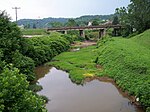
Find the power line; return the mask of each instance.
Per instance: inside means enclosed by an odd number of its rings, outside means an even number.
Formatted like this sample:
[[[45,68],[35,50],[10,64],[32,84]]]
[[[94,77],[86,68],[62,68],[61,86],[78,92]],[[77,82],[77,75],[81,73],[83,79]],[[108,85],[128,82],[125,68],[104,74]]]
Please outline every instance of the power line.
[[[11,9],[15,9],[16,19],[16,25],[17,23],[17,10],[21,8],[19,7],[14,7]]]

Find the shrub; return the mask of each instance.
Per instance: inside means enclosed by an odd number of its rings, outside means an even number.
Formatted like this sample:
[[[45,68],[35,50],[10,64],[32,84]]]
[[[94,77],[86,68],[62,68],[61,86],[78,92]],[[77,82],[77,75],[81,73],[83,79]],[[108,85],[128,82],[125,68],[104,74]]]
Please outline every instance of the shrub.
[[[63,37],[69,41],[70,43],[74,43],[72,42],[76,40],[75,39],[74,35],[64,34],[66,35],[62,35],[62,37]]]
[[[26,79],[25,75],[21,74],[19,74],[19,70],[16,68],[14,68],[11,66],[7,67],[5,67],[3,71],[0,75],[0,86],[0,111],[7,112],[41,112],[46,112],[46,111],[45,107],[44,102],[41,98],[36,95],[34,95],[31,91],[27,90],[28,88],[29,83],[26,80]]]
[[[13,54],[12,61],[13,65],[19,69],[21,73],[25,74],[27,76],[27,80],[30,81],[32,81],[35,77],[34,73],[33,72],[35,66],[34,61],[30,58],[22,55],[19,51],[15,51]]]
[[[55,34],[51,34],[51,36],[40,37],[36,37],[32,38],[26,40],[27,42],[30,46],[27,51],[26,55],[33,59],[35,61],[36,65],[40,65],[44,63],[45,62],[49,61],[55,56],[59,54],[64,51],[68,50],[70,46],[70,41],[69,41],[65,38],[69,38],[64,35],[63,36],[58,33],[53,33]]]
[[[34,92],[37,92],[42,90],[44,88],[40,85],[34,84],[30,84],[28,88],[30,88],[28,89]]]
[[[0,38],[1,36],[0,41],[0,47],[3,51],[4,58],[2,59],[4,60],[8,63],[12,62],[11,61],[11,53],[17,50],[20,50],[21,51],[25,49],[23,48],[27,46],[23,46],[24,38],[21,38],[21,32],[19,28],[18,28],[16,24],[11,22],[9,17],[7,16],[6,12],[0,12]]]

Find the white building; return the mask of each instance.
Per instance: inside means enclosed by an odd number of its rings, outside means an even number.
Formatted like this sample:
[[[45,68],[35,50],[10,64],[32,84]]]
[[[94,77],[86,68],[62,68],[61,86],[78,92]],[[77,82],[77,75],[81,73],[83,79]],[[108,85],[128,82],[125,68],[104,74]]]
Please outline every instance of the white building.
[[[88,22],[88,26],[92,26],[92,22]]]

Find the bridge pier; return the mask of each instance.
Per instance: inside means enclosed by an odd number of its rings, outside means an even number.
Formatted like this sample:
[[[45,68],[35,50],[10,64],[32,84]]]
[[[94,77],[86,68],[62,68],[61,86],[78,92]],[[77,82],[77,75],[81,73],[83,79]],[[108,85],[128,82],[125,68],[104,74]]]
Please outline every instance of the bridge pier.
[[[105,34],[106,36],[106,29],[109,28],[113,28],[114,29],[113,34],[115,36],[116,36],[120,35],[121,31],[121,27],[122,28],[124,27],[121,25],[101,25],[97,26],[92,26],[78,27],[69,27],[55,28],[50,28],[46,30],[50,32],[51,31],[56,31],[64,33],[62,34],[67,34],[67,31],[76,30],[78,30],[80,35],[80,36],[85,37],[85,33],[84,30],[99,30],[99,38],[102,38]]]
[[[67,30],[65,30],[61,32],[64,34],[67,34]]]
[[[122,35],[121,34],[121,28],[114,28],[113,35],[116,36]]]
[[[84,30],[79,30],[79,33],[81,37],[85,37],[85,33]]]
[[[106,29],[100,29],[99,32],[99,39],[106,35]]]

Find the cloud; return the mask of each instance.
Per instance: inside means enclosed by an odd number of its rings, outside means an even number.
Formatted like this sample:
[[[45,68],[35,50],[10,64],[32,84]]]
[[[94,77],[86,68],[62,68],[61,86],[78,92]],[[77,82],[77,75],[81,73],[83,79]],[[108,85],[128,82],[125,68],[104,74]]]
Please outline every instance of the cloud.
[[[36,18],[41,17],[39,18],[54,17],[75,17],[83,15],[108,14],[114,13],[115,12],[115,8],[122,6],[126,6],[129,4],[129,0],[90,0],[0,0],[1,4],[0,10],[6,10],[14,20],[15,18],[15,11],[11,8],[17,6],[17,7],[21,7],[22,8],[18,10],[18,19],[29,18]]]

